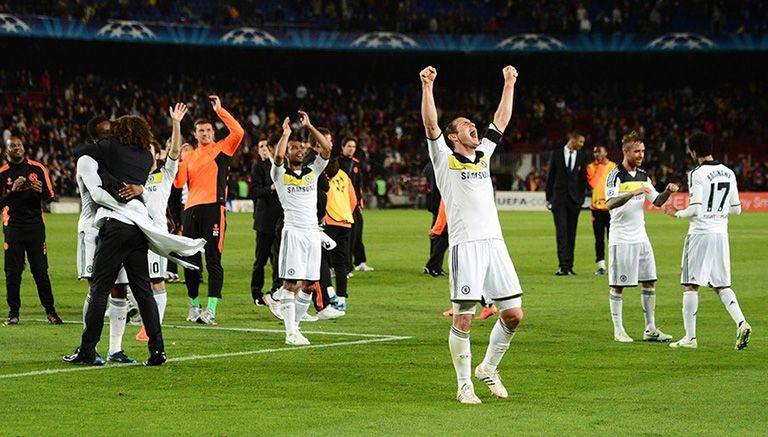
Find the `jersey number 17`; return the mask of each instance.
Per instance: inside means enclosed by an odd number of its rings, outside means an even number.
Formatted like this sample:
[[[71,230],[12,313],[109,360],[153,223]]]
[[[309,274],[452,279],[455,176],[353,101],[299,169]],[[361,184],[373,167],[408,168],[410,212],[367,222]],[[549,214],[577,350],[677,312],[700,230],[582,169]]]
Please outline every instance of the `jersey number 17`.
[[[718,183],[712,183],[710,187],[710,191],[707,206],[707,212],[711,212],[715,201],[715,191],[717,191],[718,195],[723,191],[722,195],[719,202],[719,206],[717,209],[718,212],[722,211],[730,190],[730,182],[720,182]]]

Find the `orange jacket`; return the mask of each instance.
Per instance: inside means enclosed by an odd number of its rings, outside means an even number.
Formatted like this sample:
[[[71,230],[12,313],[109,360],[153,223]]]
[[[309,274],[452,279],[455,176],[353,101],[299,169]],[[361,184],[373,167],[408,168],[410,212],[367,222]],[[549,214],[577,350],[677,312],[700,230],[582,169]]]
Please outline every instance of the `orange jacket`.
[[[228,128],[230,132],[228,136],[222,140],[205,145],[200,145],[194,150],[186,155],[183,162],[179,164],[178,172],[174,181],[174,186],[179,189],[188,183],[189,189],[185,210],[197,205],[210,204],[225,204],[227,199],[227,183],[230,160],[238,148],[244,136],[244,131],[241,126],[229,112],[222,108],[216,113]]]
[[[357,204],[357,198],[354,187],[349,177],[343,170],[339,170],[335,176],[329,182],[330,188],[328,192],[325,221],[327,225],[337,226],[350,228],[354,222],[353,212]]]
[[[447,225],[447,221],[444,201],[441,199],[439,207],[438,214],[436,221],[432,228],[432,233],[437,234],[435,235],[440,235],[444,232]]]
[[[596,210],[609,210],[605,202],[605,188],[607,175],[616,167],[616,164],[608,159],[605,164],[599,164],[596,160],[588,165],[586,170],[587,176],[587,181],[592,189],[592,198],[591,209]]]

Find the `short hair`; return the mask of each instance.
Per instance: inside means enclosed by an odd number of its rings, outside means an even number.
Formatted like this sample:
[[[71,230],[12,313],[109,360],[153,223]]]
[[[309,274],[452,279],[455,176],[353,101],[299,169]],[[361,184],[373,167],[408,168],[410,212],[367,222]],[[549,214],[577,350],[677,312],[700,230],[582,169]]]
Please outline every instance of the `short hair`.
[[[13,139],[17,139],[23,143],[23,142],[22,138],[18,135],[14,135],[11,135],[4,145],[4,149],[6,150],[11,146],[12,142]]]
[[[98,141],[98,133],[97,129],[98,125],[102,124],[102,123],[110,121],[109,118],[102,115],[96,115],[90,119],[87,123],[86,127],[86,131],[89,140],[94,142]]]
[[[628,145],[635,143],[642,142],[644,138],[643,134],[635,130],[634,130],[622,136],[622,149],[626,149]]]
[[[707,156],[712,154],[713,145],[711,137],[705,133],[700,131],[696,131],[689,137],[688,141],[690,150],[696,153],[697,156],[702,157]]]
[[[576,131],[572,131],[574,132],[569,133],[569,140],[573,140],[579,138],[584,138],[584,135]]]
[[[356,137],[348,136],[350,137],[344,137],[342,140],[341,144],[342,146],[346,145],[346,143],[350,141],[354,141],[356,144],[356,146],[359,142]]]
[[[271,148],[275,147],[279,141],[282,135],[281,133],[274,133],[267,138],[267,146]]]
[[[144,118],[137,116],[124,115],[114,121],[109,135],[114,138],[119,142],[126,145],[132,145],[146,150],[150,150],[150,142],[154,139],[149,126]]]
[[[213,123],[208,119],[203,118],[199,118],[194,121],[193,125],[195,129],[200,125],[205,124],[210,124],[213,128]]]
[[[456,124],[457,120],[462,117],[456,117],[450,121],[446,127],[444,131],[446,138],[451,134],[457,134],[458,132],[457,126]]]
[[[324,170],[325,174],[329,177],[332,178],[336,176],[340,169],[340,164],[338,155],[337,157],[331,158],[326,166]]]
[[[601,148],[605,150],[606,151],[608,151],[608,147],[603,144],[595,144],[597,145],[593,146],[593,149],[597,148]]]
[[[323,135],[331,135],[331,131],[328,129],[324,127],[317,127],[316,129]],[[311,146],[314,147],[316,146],[318,142],[314,136],[310,136],[309,141]]]

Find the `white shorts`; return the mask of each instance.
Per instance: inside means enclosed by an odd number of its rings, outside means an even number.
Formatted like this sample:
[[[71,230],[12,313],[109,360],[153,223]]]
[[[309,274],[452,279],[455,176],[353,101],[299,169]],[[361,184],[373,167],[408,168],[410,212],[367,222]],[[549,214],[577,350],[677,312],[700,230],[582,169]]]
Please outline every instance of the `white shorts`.
[[[639,282],[652,282],[657,280],[654,252],[650,244],[647,240],[646,242],[630,244],[619,244],[609,246],[609,286],[622,287],[632,287],[637,286]]]
[[[489,239],[462,243],[452,246],[449,255],[449,281],[452,302],[478,302],[483,295],[488,299],[496,301],[519,298],[522,294],[521,286],[512,261],[503,240],[495,239]]]
[[[148,259],[149,275],[150,279],[164,279],[167,268],[167,259],[157,254],[150,250],[148,253]]]
[[[319,230],[303,230],[289,229],[283,228],[280,245],[278,262],[279,270],[279,278],[287,280],[297,280],[316,281],[320,279],[321,254],[321,238]]]
[[[727,234],[723,233],[716,234],[688,234],[685,239],[681,265],[682,269],[681,276],[681,285],[695,285],[722,288],[730,287],[731,282],[729,240]]]
[[[87,231],[83,231],[79,232],[77,243],[77,258],[76,262],[78,275],[78,280],[89,279],[93,276],[93,268],[96,248],[97,244],[98,230],[94,229],[93,232]],[[121,268],[115,283],[118,284],[127,284],[129,283],[125,269]]]

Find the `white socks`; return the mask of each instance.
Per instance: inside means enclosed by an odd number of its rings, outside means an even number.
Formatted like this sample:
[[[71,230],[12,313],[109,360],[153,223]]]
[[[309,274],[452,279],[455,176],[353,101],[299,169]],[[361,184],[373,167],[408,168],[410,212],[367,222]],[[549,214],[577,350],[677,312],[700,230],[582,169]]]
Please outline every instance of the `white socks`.
[[[283,316],[284,325],[286,334],[289,334],[295,331],[296,327],[296,302],[294,293],[285,291],[281,293],[280,304],[281,313]]]
[[[653,331],[656,329],[655,322],[655,288],[642,288],[641,295],[641,299],[642,307],[644,312],[645,324],[645,331]]]
[[[491,331],[489,343],[485,356],[481,364],[482,364],[483,368],[490,372],[496,371],[496,369],[510,345],[512,338],[514,337],[515,331],[508,328],[502,323],[501,319],[498,318]]]
[[[699,297],[697,291],[685,291],[683,294],[683,310],[682,308],[684,325],[686,333],[686,339],[691,340],[696,338],[696,317]]]
[[[741,310],[734,291],[730,288],[725,288],[720,290],[718,294],[722,302],[736,324],[738,328],[740,324],[746,320]]]
[[[295,300],[295,329],[298,330],[299,324],[302,318],[307,312],[312,300],[312,295],[308,294],[303,291],[299,291],[296,295]]]
[[[601,261],[597,261],[597,267],[605,270],[606,268],[606,264],[605,260],[599,260]]]
[[[610,289],[609,296],[609,300],[612,319],[614,325],[614,329],[615,333],[624,331],[622,315],[623,308],[623,302],[622,295],[611,290]]]
[[[162,325],[163,320],[166,307],[167,303],[167,293],[165,288],[157,291],[153,291],[158,310],[160,323]]]
[[[454,367],[456,372],[458,387],[459,389],[466,384],[472,386],[471,375],[471,352],[469,336],[469,332],[464,332],[452,326],[449,335],[448,341]]]
[[[126,320],[128,308],[128,304],[126,299],[116,298],[110,297],[108,313],[110,321],[110,332],[109,353],[112,354],[122,350],[122,339],[126,326]]]

